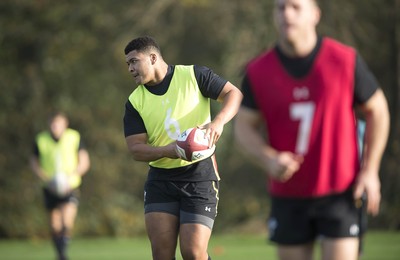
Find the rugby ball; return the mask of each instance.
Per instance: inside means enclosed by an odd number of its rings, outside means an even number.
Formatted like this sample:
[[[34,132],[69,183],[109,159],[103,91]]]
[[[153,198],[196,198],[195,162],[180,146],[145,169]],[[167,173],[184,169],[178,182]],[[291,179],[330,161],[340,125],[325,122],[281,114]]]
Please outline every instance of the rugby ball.
[[[215,145],[209,149],[209,140],[206,135],[204,130],[197,128],[189,128],[180,134],[176,142],[176,146],[178,154],[179,154],[180,158],[189,161],[199,161],[207,158],[213,155],[215,151]]]
[[[70,187],[69,179],[67,175],[63,173],[56,173],[54,177],[49,183],[48,188],[49,188],[51,192],[60,197],[66,196],[71,190],[71,185]]]

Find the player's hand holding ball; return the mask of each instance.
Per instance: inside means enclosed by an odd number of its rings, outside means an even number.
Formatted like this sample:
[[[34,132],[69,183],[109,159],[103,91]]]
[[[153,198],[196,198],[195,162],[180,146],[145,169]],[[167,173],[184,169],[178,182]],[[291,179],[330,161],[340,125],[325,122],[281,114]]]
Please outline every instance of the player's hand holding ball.
[[[178,154],[181,159],[189,161],[199,161],[207,158],[213,155],[215,151],[216,147],[215,145],[209,148],[209,139],[206,135],[205,130],[196,127],[194,128],[190,128],[181,133],[176,142],[176,149]]]
[[[70,180],[67,174],[63,173],[56,173],[52,179],[47,183],[47,187],[51,192],[60,197],[61,197],[65,196],[71,192],[71,189]]]

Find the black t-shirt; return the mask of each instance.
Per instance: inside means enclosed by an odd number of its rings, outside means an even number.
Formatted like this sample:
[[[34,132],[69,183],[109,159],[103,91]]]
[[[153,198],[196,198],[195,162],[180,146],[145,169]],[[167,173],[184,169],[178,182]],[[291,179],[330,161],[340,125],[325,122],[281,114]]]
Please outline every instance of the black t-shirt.
[[[177,181],[188,181],[192,182],[203,181],[207,181],[211,180],[216,181],[219,179],[215,166],[211,158],[206,159],[188,166],[169,169],[164,169],[151,166],[149,169],[148,180]],[[194,72],[200,90],[203,96],[211,99],[216,100],[220,94],[227,81],[215,73],[210,69],[204,66],[200,66],[194,65]],[[125,137],[136,134],[147,133],[143,120],[137,111],[128,100],[125,104],[125,112],[123,120]],[[169,87],[174,72],[175,66],[169,64],[166,76],[161,83],[155,86],[147,87],[145,86],[148,91],[156,95],[162,95],[166,93]]]
[[[372,96],[379,87],[379,85],[376,79],[369,69],[365,62],[359,54],[357,54],[356,59],[355,73],[354,100],[354,104],[363,104]],[[289,74],[296,78],[304,77],[309,71],[320,49],[322,41],[320,36],[316,46],[308,56],[300,58],[292,58],[288,57],[282,52],[278,46],[275,46],[279,59]],[[253,109],[258,109],[252,93],[251,86],[247,76],[245,74],[242,84],[242,92],[244,96],[242,101],[242,105]]]

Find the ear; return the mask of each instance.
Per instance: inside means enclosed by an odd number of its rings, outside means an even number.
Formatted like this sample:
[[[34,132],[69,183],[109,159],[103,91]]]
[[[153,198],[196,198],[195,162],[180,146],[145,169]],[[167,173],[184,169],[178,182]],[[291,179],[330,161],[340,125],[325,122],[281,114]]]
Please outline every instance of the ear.
[[[152,65],[154,65],[157,61],[158,58],[156,54],[155,53],[151,53],[150,56],[150,60]]]
[[[321,18],[321,11],[319,7],[317,7],[315,8],[314,17],[314,23],[316,27],[319,23]]]

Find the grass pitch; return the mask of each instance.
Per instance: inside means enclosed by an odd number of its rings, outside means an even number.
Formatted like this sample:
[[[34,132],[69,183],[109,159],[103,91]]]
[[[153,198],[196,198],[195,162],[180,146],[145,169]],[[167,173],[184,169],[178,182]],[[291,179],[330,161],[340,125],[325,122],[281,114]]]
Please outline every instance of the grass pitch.
[[[150,246],[146,237],[138,238],[126,238],[122,239],[112,238],[77,238],[73,239],[69,249],[71,260],[122,260],[135,259],[142,260],[151,259]],[[238,260],[249,259],[253,260],[276,259],[274,247],[268,243],[265,235],[245,235],[231,234],[229,235],[214,235],[210,241],[209,252],[213,260]],[[50,241],[40,240],[31,240],[27,241],[13,240],[0,240],[0,259],[9,260],[28,260],[32,259],[43,260],[51,260],[55,259],[52,246]],[[365,238],[365,249],[361,260],[390,260],[400,259],[400,232],[386,232],[370,231]],[[176,255],[178,260],[182,259],[178,250]]]

